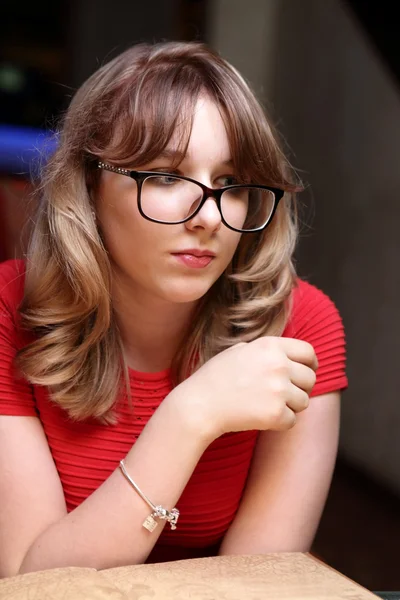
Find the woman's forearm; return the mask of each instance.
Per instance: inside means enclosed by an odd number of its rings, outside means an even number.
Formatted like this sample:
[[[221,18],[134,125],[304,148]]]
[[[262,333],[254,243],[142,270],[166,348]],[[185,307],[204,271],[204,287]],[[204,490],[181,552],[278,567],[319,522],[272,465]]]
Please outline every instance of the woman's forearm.
[[[152,511],[117,468],[106,481],[77,508],[42,533],[29,548],[20,567],[20,573],[64,566],[81,566],[99,569],[122,565],[143,563],[153,548],[166,521],[159,521],[158,527],[151,533],[141,526],[143,522]],[[153,503],[171,510],[176,504],[196,465],[208,444],[194,418],[185,410],[179,392],[175,390],[164,401],[147,424],[142,433],[126,457],[125,464],[128,473],[139,487]]]

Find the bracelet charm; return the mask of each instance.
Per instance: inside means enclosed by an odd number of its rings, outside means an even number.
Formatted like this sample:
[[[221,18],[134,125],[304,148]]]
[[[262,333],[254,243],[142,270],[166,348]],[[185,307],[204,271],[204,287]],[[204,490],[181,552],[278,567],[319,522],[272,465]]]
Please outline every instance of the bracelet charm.
[[[158,522],[154,519],[153,515],[154,513],[148,516],[142,524],[142,526],[150,532],[153,532],[156,528],[158,526]]]
[[[177,523],[180,513],[176,507],[169,511],[160,505],[155,506],[149,499],[140,489],[127,472],[125,467],[124,460],[120,460],[119,467],[123,475],[140,496],[152,509],[154,511],[143,521],[142,526],[150,532],[154,531],[158,524],[157,518],[169,522],[171,530],[175,530],[177,526]]]

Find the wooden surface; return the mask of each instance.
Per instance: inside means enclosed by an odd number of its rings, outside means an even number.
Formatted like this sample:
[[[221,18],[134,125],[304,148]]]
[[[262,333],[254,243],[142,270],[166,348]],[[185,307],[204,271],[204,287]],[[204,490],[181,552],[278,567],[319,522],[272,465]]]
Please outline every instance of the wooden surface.
[[[0,600],[188,600],[309,600],[373,600],[376,596],[316,559],[307,554],[295,553],[283,553],[260,556],[231,556],[205,558],[164,563],[123,567],[100,571],[84,568],[65,568],[26,574],[21,576],[0,580]]]

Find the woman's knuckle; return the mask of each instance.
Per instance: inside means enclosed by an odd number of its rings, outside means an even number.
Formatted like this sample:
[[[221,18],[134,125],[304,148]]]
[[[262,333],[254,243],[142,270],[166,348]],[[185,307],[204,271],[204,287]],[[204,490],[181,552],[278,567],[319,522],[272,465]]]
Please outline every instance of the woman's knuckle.
[[[314,346],[310,343],[308,343],[308,352],[309,362],[311,363],[315,363],[318,367],[318,359],[315,350]]]
[[[307,392],[304,392],[302,402],[303,410],[307,408],[309,405],[310,400],[309,396]]]
[[[279,353],[271,353],[268,357],[267,361],[268,369],[273,372],[283,376],[287,377],[289,373],[289,367],[287,358]]]
[[[280,422],[284,419],[286,411],[286,406],[284,403],[280,402],[276,402],[273,409],[273,413],[274,419],[276,422]]]
[[[295,425],[296,421],[296,414],[293,410],[286,409],[283,414],[281,419],[277,427],[281,430],[285,430],[290,429]]]
[[[316,373],[312,370],[311,369],[310,380],[310,387],[311,389],[315,386],[317,378],[317,377]]]
[[[275,347],[276,345],[276,341],[275,337],[267,335],[266,336],[262,336],[260,339],[263,345],[269,347]]]
[[[286,393],[287,389],[287,382],[285,378],[276,376],[276,377],[271,378],[270,385],[271,392],[272,392],[274,396],[279,398],[281,397]]]
[[[314,387],[316,382],[316,375],[314,371],[310,369],[305,382],[305,392],[310,393]]]

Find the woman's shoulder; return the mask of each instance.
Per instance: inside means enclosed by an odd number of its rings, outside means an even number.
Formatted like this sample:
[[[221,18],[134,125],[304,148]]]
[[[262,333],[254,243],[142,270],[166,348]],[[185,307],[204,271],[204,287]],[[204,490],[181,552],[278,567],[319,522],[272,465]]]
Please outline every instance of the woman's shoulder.
[[[18,326],[18,308],[23,297],[25,276],[25,265],[23,260],[10,260],[0,263],[0,379],[1,383],[0,404],[0,415],[29,416],[37,416],[31,385],[20,376],[15,368],[14,361],[17,351],[23,344],[25,340]]]
[[[0,263],[0,324],[5,325],[10,329],[17,330],[18,312],[18,308],[23,298],[25,277],[25,264],[23,260],[17,259],[13,259]]]
[[[284,337],[298,337],[303,339],[303,337],[317,332],[322,329],[326,332],[331,330],[332,325],[336,329],[343,331],[343,323],[337,307],[330,297],[320,289],[314,285],[302,279],[298,278],[292,293],[292,304],[290,317],[284,333]]]
[[[7,260],[1,263],[0,264],[0,300],[3,305],[11,309],[16,309],[18,305],[21,301],[24,294],[25,272],[25,261],[21,259],[15,259],[11,260]]]
[[[319,365],[317,373],[317,381],[312,393],[313,396],[328,393],[333,391],[346,389],[348,384],[346,373],[346,342],[343,322],[337,307],[327,294],[315,286],[299,278],[293,290],[291,316],[282,336],[303,340],[312,344],[317,355]]]
[[[25,272],[25,262],[21,259],[12,259],[0,263],[0,297],[3,303],[8,304],[18,304],[22,299],[24,290]]]

